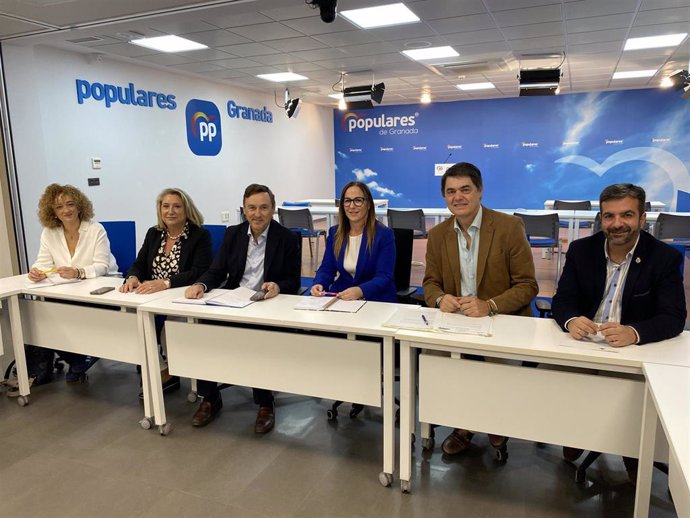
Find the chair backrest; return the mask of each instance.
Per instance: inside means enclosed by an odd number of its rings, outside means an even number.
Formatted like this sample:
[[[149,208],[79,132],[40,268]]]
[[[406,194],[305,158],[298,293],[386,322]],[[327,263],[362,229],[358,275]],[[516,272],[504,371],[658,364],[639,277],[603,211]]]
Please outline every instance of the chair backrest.
[[[394,270],[394,278],[397,291],[406,290],[410,285],[411,267],[413,248],[414,232],[412,229],[398,228],[392,228],[395,238],[396,252]]]
[[[651,202],[650,201],[646,201],[645,204],[645,212],[651,212],[652,208],[651,206]]]
[[[593,223],[593,228],[592,233],[596,233],[602,230],[601,222],[601,212],[597,212],[595,219]]]
[[[136,230],[134,221],[106,221],[100,222],[103,226],[108,236],[111,252],[115,258],[118,266],[118,270],[124,277],[136,258]]]
[[[239,213],[240,223],[247,221],[243,206],[240,206],[239,209]]]
[[[284,201],[282,205],[285,207],[309,207],[311,203],[307,202],[294,202]]]
[[[690,193],[680,190],[677,191],[676,209],[674,209],[678,212],[690,212]]]
[[[554,200],[554,210],[592,210],[591,202],[587,200],[583,201],[572,201]]]
[[[685,216],[661,213],[654,225],[654,235],[658,240],[673,239],[681,239],[690,241],[690,215]]]
[[[514,215],[521,218],[525,226],[525,231],[529,239],[536,237],[558,240],[559,232],[559,219],[558,214],[554,213],[541,215],[526,214],[520,213],[514,213]]]
[[[284,226],[291,229],[306,229],[310,231],[314,230],[313,219],[310,211],[308,208],[300,209],[288,209],[278,208],[278,214],[280,223]]]
[[[215,257],[222,244],[226,230],[226,225],[210,224],[204,224],[202,227],[208,230],[211,236],[212,248],[212,255]]]
[[[405,210],[393,209],[388,208],[387,211],[388,227],[396,229],[409,229],[418,231],[425,235],[427,234],[426,229],[426,225],[424,213],[422,209]]]

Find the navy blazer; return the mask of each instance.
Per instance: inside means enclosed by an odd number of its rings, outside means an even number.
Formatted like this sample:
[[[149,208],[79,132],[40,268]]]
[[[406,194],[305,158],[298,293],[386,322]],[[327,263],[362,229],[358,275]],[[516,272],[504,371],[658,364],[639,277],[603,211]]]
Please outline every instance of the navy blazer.
[[[395,242],[393,230],[377,222],[376,231],[370,251],[367,245],[367,237],[366,228],[363,234],[354,278],[344,268],[343,264],[346,246],[341,247],[339,256],[336,261],[334,249],[334,243],[337,226],[333,226],[329,231],[323,260],[315,276],[314,284],[321,284],[326,291],[339,292],[354,286],[360,287],[366,300],[386,302],[397,302],[394,274],[395,260]]]
[[[264,282],[275,282],[280,287],[280,293],[296,294],[299,289],[301,281],[301,260],[298,237],[290,230],[284,227],[274,220],[271,220],[267,236],[266,249],[264,259]],[[205,284],[207,291],[218,287],[226,280],[225,288],[232,289],[239,287],[245,269],[249,242],[249,223],[245,221],[238,225],[228,227],[225,233],[223,242],[210,267],[196,282]]]
[[[190,285],[208,268],[212,261],[211,237],[208,231],[189,222],[189,232],[186,239],[182,238],[180,256],[179,273],[170,277],[171,288]],[[136,259],[128,271],[126,277],[135,276],[142,282],[152,279],[153,261],[159,250],[163,239],[163,231],[155,226],[148,229],[143,245],[139,251]]]
[[[654,342],[674,337],[683,331],[687,315],[683,280],[680,268],[684,257],[677,250],[658,240],[646,232],[642,231],[628,271],[622,298],[621,324],[632,326],[638,332],[640,339],[639,344]],[[553,317],[565,331],[565,323],[571,318],[582,316],[593,319],[604,295],[606,277],[605,236],[602,231],[591,236],[574,241],[567,252],[565,265],[552,305]]]

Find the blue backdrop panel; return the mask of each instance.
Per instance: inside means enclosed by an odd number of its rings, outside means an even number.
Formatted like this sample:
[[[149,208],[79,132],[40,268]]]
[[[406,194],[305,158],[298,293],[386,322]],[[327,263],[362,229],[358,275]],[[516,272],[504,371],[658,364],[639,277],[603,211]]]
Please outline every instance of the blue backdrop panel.
[[[388,198],[391,207],[444,207],[440,191],[440,176],[435,176],[435,164],[468,161],[480,167],[484,180],[484,204],[496,208],[542,208],[546,199],[596,199],[605,186],[618,182],[631,182],[644,186],[650,199],[666,202],[669,210],[675,207],[677,190],[690,191],[690,102],[683,100],[677,92],[666,90],[635,90],[545,97],[531,97],[383,107],[353,112],[334,111],[336,197],[347,182],[358,179],[368,184],[376,198]]]

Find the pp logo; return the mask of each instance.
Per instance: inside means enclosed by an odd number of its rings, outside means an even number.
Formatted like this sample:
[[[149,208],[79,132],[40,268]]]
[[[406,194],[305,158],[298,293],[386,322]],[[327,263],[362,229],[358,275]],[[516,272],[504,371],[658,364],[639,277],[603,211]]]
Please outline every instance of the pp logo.
[[[222,145],[222,140],[220,116],[219,110],[214,103],[196,99],[192,99],[187,104],[185,112],[185,116],[187,131],[187,139],[190,150],[196,155],[201,156],[215,156],[220,152]]]

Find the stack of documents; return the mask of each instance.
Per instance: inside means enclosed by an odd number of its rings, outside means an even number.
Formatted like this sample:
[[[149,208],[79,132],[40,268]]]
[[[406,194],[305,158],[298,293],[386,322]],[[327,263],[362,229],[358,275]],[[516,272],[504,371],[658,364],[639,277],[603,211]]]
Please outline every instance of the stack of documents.
[[[61,277],[58,273],[52,273],[48,275],[47,274],[46,278],[41,280],[42,281],[33,282],[27,279],[25,286],[28,288],[38,288],[49,287],[62,284],[73,283],[81,281],[74,278],[69,279]]]
[[[184,297],[180,297],[172,300],[173,303],[177,303],[197,305],[209,305],[230,307],[237,308],[243,308],[253,303],[252,297],[256,295],[256,291],[243,287],[239,287],[232,290],[220,289],[216,289],[204,294],[202,298],[198,299],[189,299]]]
[[[491,336],[493,317],[485,317],[475,318],[456,313],[444,313],[437,309],[416,307],[400,309],[386,322],[381,325],[392,328],[426,331],[475,335],[484,336]]]
[[[336,297],[302,297],[302,300],[293,308],[296,309],[318,311],[331,311],[340,312],[355,313],[367,302],[364,300],[343,300]]]

